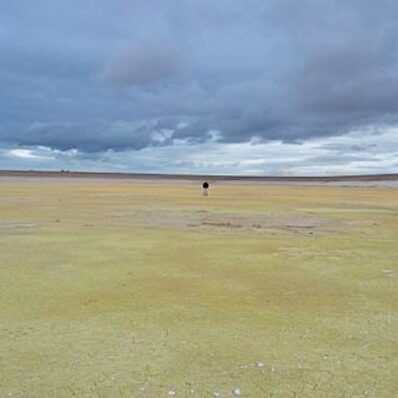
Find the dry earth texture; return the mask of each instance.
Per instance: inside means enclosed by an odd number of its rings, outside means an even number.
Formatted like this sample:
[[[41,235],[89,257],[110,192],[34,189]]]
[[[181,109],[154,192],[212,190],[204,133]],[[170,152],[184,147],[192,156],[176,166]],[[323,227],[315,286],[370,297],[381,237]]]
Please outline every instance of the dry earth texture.
[[[398,190],[341,187],[242,185],[213,185],[207,198],[202,197],[200,187],[191,183],[167,184],[107,181],[54,181],[38,180],[0,181],[0,397],[229,397],[233,395],[246,397],[392,397],[398,394],[398,249]]]

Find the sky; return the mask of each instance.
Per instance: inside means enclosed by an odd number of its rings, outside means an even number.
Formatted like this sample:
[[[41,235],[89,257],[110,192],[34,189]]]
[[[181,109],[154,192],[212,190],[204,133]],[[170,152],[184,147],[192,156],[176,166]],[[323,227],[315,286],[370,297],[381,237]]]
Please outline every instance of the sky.
[[[0,169],[74,170],[167,173],[267,175],[313,175],[398,173],[398,2],[393,0],[126,0],[0,0]]]

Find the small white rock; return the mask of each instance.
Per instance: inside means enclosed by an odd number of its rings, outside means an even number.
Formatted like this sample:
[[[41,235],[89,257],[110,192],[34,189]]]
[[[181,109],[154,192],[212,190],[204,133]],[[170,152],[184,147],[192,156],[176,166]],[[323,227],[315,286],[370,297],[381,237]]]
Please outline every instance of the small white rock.
[[[176,394],[177,393],[173,390],[170,390],[168,393],[169,396],[175,396]]]
[[[214,398],[219,398],[220,396],[221,395],[217,392],[214,392],[213,395]]]
[[[232,391],[232,393],[233,397],[237,397],[241,396],[241,393],[239,388],[234,388]]]
[[[263,368],[265,365],[265,363],[261,361],[260,360],[257,364],[257,365],[259,368]]]

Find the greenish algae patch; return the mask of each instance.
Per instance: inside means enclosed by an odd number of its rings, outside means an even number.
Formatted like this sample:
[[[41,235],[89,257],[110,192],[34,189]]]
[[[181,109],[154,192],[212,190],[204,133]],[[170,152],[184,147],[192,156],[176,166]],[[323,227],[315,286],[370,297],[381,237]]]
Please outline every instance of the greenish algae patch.
[[[35,397],[166,397],[173,391],[176,397],[211,397],[215,391],[227,398],[236,386],[244,397],[392,397],[398,389],[396,378],[398,371],[398,249],[398,191],[392,190],[347,188],[244,185],[220,185],[213,187],[208,198],[200,197],[200,187],[180,184],[175,186],[149,184],[25,182],[1,182],[0,225],[0,396]]]

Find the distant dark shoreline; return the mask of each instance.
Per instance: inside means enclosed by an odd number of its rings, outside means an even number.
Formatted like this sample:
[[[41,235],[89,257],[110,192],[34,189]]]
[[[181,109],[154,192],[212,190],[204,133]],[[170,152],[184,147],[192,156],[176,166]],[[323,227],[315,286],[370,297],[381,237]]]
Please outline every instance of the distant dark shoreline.
[[[245,176],[223,175],[213,175],[165,174],[137,173],[95,172],[61,171],[45,171],[23,170],[0,170],[0,177],[27,177],[50,178],[65,178],[69,179],[78,178],[103,179],[119,179],[166,180],[187,180],[196,181],[206,179],[214,181],[268,182],[320,182],[324,183],[331,182],[357,182],[398,181],[398,174],[349,175],[335,176]]]

